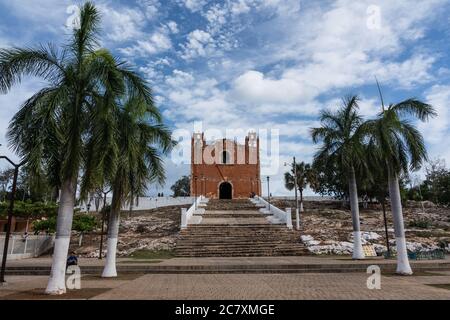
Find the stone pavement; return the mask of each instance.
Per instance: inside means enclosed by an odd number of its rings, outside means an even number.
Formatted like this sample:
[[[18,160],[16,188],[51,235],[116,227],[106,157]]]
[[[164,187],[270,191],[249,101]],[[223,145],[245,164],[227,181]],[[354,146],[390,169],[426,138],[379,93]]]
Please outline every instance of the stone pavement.
[[[267,299],[275,300],[320,299],[450,299],[450,290],[431,286],[426,284],[450,284],[450,271],[421,276],[402,277],[398,276],[382,276],[380,290],[368,290],[366,284],[368,275],[364,273],[314,274],[192,274],[151,274],[122,279],[114,280],[88,276],[82,278],[82,288],[78,298],[83,297],[82,293],[86,292],[86,298],[103,300],[104,299],[165,299],[198,300],[209,299],[215,300],[232,299],[246,299],[250,300]],[[0,300],[5,299],[25,297],[27,291],[45,288],[47,277],[39,276],[7,276],[8,286],[0,288]],[[42,294],[33,298],[42,299],[48,298]]]
[[[202,257],[188,258],[158,259],[155,261],[149,261],[146,265],[145,261],[139,261],[139,265],[168,266],[211,266],[234,265],[290,265],[331,265],[335,264],[354,265],[363,265],[367,264],[388,265],[396,264],[396,260],[386,260],[382,258],[368,258],[364,260],[357,261],[353,260],[348,256],[283,256],[281,257]],[[50,257],[43,257],[39,258],[14,261],[7,261],[7,267],[50,267],[52,261]],[[106,260],[99,260],[95,258],[80,258],[78,263],[82,266],[103,266]],[[409,261],[413,267],[431,263],[450,264],[450,257],[448,254],[444,260],[431,260]],[[137,260],[130,258],[118,258],[118,265],[135,265]]]

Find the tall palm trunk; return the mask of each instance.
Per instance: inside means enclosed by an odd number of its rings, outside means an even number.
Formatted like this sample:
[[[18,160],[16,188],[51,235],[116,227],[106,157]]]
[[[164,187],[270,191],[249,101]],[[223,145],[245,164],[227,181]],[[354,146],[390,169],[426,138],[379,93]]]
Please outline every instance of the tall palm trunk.
[[[357,188],[355,172],[354,168],[352,167],[349,174],[349,194],[351,210],[352,217],[353,231],[354,246],[353,247],[353,259],[357,259],[359,260],[365,258],[362,247],[361,234],[360,227],[359,208]]]
[[[304,189],[300,188],[300,206],[299,211],[303,213],[304,212],[303,197],[303,190]]]
[[[66,291],[65,280],[66,268],[66,264],[70,241],[75,200],[75,183],[76,179],[70,179],[70,178],[63,182],[61,190],[61,197],[58,211],[56,235],[54,249],[51,272],[48,284],[46,290],[46,294],[57,295],[64,294]]]
[[[409,263],[407,252],[406,242],[402,209],[398,176],[390,168],[388,171],[388,176],[389,192],[391,203],[391,208],[393,216],[397,251],[397,273],[401,274],[410,275],[413,273]]]
[[[115,205],[117,201],[116,197],[120,197],[117,192],[114,192],[113,196],[111,209],[109,217],[108,228],[107,250],[106,259],[106,263],[101,277],[117,277],[116,262],[116,257],[118,238],[119,231],[120,217],[121,206]]]

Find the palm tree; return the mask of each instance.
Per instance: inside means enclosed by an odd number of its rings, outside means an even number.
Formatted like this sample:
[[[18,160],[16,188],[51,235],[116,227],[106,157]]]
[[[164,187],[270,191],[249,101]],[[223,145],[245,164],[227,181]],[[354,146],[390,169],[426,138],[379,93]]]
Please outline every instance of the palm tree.
[[[394,223],[397,251],[397,273],[406,275],[413,274],[408,260],[403,217],[399,183],[399,177],[402,173],[407,174],[409,169],[414,170],[418,170],[427,158],[427,154],[424,142],[423,137],[410,120],[403,118],[403,116],[413,116],[422,121],[426,121],[431,117],[436,116],[436,112],[432,106],[415,99],[409,99],[397,104],[391,104],[387,109],[383,108],[377,119],[367,121],[364,126],[369,135],[369,139],[368,144],[372,161],[378,161],[379,165],[387,168],[388,186]]]
[[[74,30],[70,40],[63,50],[58,50],[54,45],[42,46],[35,48],[13,48],[0,50],[0,92],[7,92],[26,75],[41,77],[48,82],[48,86],[27,100],[11,121],[8,133],[9,143],[19,155],[26,160],[30,168],[38,173],[43,166],[54,188],[61,189],[52,268],[46,294],[62,294],[66,292],[65,283],[66,260],[70,241],[77,182],[80,171],[88,167],[83,164],[86,159],[95,158],[99,167],[115,156],[102,147],[100,143],[113,133],[100,130],[102,120],[110,114],[111,105],[110,101],[126,92],[140,93],[147,101],[151,101],[150,91],[142,79],[124,64],[118,61],[106,49],[100,49],[98,40],[100,17],[93,3],[87,2],[80,9],[80,26]],[[95,150],[94,154],[88,153]],[[95,171],[99,170],[91,167]]]
[[[0,184],[2,187],[3,200],[1,201],[6,202],[7,190],[8,185],[12,179],[14,174],[14,169],[6,169],[0,172]]]
[[[307,164],[304,162],[294,164],[296,165],[296,170],[294,169],[294,165],[293,163],[291,171],[284,174],[285,186],[291,192],[295,187],[295,182],[296,182],[297,188],[300,194],[300,212],[304,211],[303,210],[303,194],[304,190],[309,184],[313,184],[315,180],[314,177],[313,170],[310,164]],[[297,175],[296,181],[294,179],[296,173]]]
[[[101,277],[116,277],[116,255],[118,238],[120,214],[123,203],[134,201],[134,195],[143,194],[149,183],[153,181],[160,183],[164,182],[165,176],[161,155],[168,153],[173,145],[170,132],[161,122],[161,118],[158,111],[152,104],[148,105],[141,99],[132,97],[121,107],[117,107],[117,135],[115,143],[119,146],[118,164],[111,181],[113,196],[109,219],[106,263]]]
[[[354,242],[353,255],[353,259],[364,259],[364,254],[362,248],[359,213],[359,208],[356,177],[356,171],[366,166],[364,158],[364,149],[362,141],[363,134],[361,128],[362,118],[357,112],[359,100],[357,96],[352,96],[343,99],[341,108],[337,112],[326,111],[322,111],[320,119],[323,126],[311,130],[313,142],[317,143],[322,140],[323,144],[316,154],[314,159],[315,165],[329,166],[331,164],[337,164],[341,170],[347,174],[349,189],[349,194],[352,217]]]

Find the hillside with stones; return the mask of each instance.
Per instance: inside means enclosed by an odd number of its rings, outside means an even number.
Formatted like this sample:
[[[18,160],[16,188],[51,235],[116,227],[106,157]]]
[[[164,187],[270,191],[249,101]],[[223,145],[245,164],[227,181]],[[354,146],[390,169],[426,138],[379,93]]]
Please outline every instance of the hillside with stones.
[[[172,206],[143,211],[135,211],[130,214],[127,211],[122,213],[120,222],[118,246],[118,256],[128,256],[133,253],[140,250],[156,251],[165,250],[171,251],[175,246],[177,236],[180,230],[181,210],[182,206]],[[78,255],[86,257],[98,257],[99,251],[100,236],[98,234],[84,235],[82,248],[78,246],[78,236],[73,237],[71,244],[71,250],[74,250]],[[106,254],[106,237],[105,235],[103,249]]]
[[[351,254],[352,246],[352,228],[350,212],[341,201],[305,201],[305,212],[301,215],[302,228],[299,234],[311,254]],[[174,250],[179,233],[181,205],[144,211],[133,212],[130,216],[126,211],[122,214],[120,226],[120,234],[118,246],[118,256],[128,256],[138,250],[156,251],[161,250]],[[435,249],[450,242],[450,209],[436,206],[428,202],[424,203],[424,211],[420,203],[410,202],[404,207],[406,234],[409,250],[428,250]],[[367,209],[361,208],[361,229],[363,233],[363,241],[374,245],[376,251],[380,253],[386,250],[386,244],[383,217],[381,207],[372,203]],[[71,249],[81,256],[90,257],[98,257],[100,237],[96,234],[83,236],[83,247],[78,247],[78,236],[73,237]],[[388,206],[387,210],[388,226],[390,243],[395,247],[392,217]],[[282,209],[295,206],[293,201],[276,200],[272,203]],[[295,214],[293,214],[293,221],[295,226]]]
[[[302,229],[302,239],[308,247],[309,251],[314,254],[352,254],[352,224],[350,210],[345,208],[345,204],[340,201],[321,201],[319,202],[305,202],[305,212],[301,215]],[[417,251],[427,251],[446,246],[448,251],[448,244],[450,240],[450,209],[436,206],[429,202],[424,202],[424,208],[420,202],[408,202],[404,207],[404,217],[408,250]],[[386,250],[386,241],[383,214],[380,204],[369,204],[367,209],[360,208],[361,231],[364,243],[373,244],[378,254]],[[388,205],[386,214],[390,244],[395,247],[395,239],[393,227],[392,215]],[[295,203],[291,201],[274,201],[273,203],[280,208],[295,207]],[[293,220],[295,225],[295,214]]]

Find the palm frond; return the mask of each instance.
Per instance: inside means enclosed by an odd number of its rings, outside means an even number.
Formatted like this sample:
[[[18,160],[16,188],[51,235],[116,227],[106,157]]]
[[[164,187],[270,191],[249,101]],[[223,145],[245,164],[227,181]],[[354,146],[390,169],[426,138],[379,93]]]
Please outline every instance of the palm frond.
[[[62,64],[64,54],[60,54],[51,44],[47,46],[41,46],[37,48],[22,48],[0,49],[0,92],[5,93],[10,90],[13,85],[20,82],[23,76],[27,75],[39,77],[54,83],[59,81],[64,77],[65,73],[64,67]]]
[[[80,65],[86,54],[93,51],[97,48],[98,44],[98,39],[100,19],[100,14],[92,2],[87,2],[82,6],[80,7],[79,28],[74,30],[73,37],[72,41],[70,45],[73,51],[74,57],[77,61]]]
[[[422,121],[426,121],[430,118],[438,115],[433,106],[422,102],[416,99],[408,99],[404,101],[394,105],[390,106],[389,109],[394,112],[399,116],[404,115],[412,115]]]

